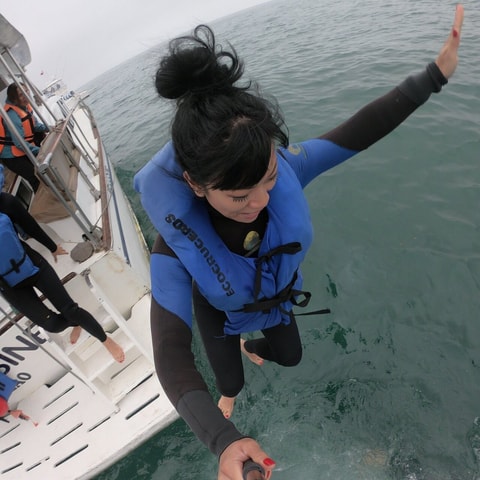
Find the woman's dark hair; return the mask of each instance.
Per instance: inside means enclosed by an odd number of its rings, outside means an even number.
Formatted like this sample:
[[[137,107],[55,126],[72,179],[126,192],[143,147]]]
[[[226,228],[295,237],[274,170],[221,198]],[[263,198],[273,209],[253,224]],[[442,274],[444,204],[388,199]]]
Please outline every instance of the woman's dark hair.
[[[7,100],[11,103],[15,105],[19,104],[19,91],[18,87],[14,82],[7,87]]]
[[[194,30],[193,35],[176,38],[170,42],[168,55],[162,58],[156,74],[155,86],[160,96],[169,99],[177,99],[177,109],[172,125],[172,138],[178,162],[189,175],[192,181],[203,187],[225,190],[245,189],[256,185],[265,174],[271,155],[272,144],[288,145],[288,136],[283,117],[276,101],[262,98],[251,82],[244,86],[234,85],[242,77],[244,67],[230,43],[227,51],[216,43],[213,31],[207,25],[199,25]]]

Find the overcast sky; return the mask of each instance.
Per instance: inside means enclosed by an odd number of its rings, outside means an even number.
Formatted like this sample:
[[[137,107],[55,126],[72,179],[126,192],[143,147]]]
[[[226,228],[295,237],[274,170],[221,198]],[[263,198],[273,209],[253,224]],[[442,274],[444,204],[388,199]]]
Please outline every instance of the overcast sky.
[[[264,3],[268,0],[61,0],[0,0],[0,13],[18,30],[24,35],[30,47],[33,62],[27,67],[27,73],[40,89],[55,77],[62,77],[70,88],[77,88],[105,71],[127,59],[163,41],[183,33],[199,23],[205,23],[258,4]]]

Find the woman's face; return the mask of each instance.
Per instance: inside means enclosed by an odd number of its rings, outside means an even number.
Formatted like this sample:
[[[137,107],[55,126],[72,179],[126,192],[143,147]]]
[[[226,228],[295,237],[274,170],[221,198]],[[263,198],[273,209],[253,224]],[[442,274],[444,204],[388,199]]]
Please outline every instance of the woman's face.
[[[225,217],[241,223],[250,223],[256,220],[261,211],[266,207],[269,201],[269,193],[273,188],[277,180],[278,166],[275,149],[272,149],[269,165],[265,174],[258,184],[251,188],[247,189],[234,190],[200,189],[197,188],[189,182],[195,193],[200,197],[205,197],[212,207]]]
[[[19,88],[17,88],[17,98],[18,106],[22,107],[26,107],[28,104],[28,100],[27,98]]]

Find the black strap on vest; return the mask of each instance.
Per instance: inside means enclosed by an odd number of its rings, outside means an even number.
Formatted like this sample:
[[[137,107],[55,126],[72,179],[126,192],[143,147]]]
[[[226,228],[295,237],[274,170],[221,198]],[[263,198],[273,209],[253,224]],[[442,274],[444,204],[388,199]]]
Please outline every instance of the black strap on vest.
[[[9,259],[11,266],[12,267],[2,274],[0,274],[0,277],[4,277],[11,273],[16,272],[17,274],[20,272],[20,268],[19,268],[25,261],[27,257],[27,255],[25,251],[24,252],[22,256],[22,257],[19,262],[18,262],[13,259]]]
[[[20,271],[19,267],[24,263],[27,257],[27,253],[25,251],[23,255],[19,262],[14,261],[13,259],[10,259],[10,264],[11,262],[12,267],[2,274],[0,274],[0,290],[4,290],[8,288],[12,288],[4,278],[4,277],[13,272],[19,273],[18,272]]]
[[[311,292],[294,289],[293,286],[297,279],[297,272],[296,270],[289,284],[274,297],[258,299],[261,288],[262,264],[269,260],[275,255],[280,254],[285,254],[292,255],[300,252],[302,248],[300,242],[292,242],[287,244],[281,245],[271,250],[265,254],[257,258],[256,263],[256,272],[254,290],[254,302],[249,304],[245,304],[241,311],[248,313],[258,312],[261,311],[267,313],[273,308],[279,307],[284,314],[293,315],[293,312],[286,311],[279,306],[283,303],[289,301],[294,305],[302,308],[307,306],[311,297]],[[319,310],[296,315],[309,315],[330,313],[330,309]],[[303,296],[303,300],[298,301],[297,297]]]

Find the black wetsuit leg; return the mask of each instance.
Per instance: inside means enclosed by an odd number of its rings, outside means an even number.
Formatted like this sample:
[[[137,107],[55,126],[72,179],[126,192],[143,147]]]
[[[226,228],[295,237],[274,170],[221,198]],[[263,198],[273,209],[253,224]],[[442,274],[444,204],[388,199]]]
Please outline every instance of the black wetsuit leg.
[[[222,395],[229,397],[236,397],[243,387],[244,383],[244,374],[240,344],[240,335],[225,335],[224,331],[224,327],[226,316],[224,312],[216,309],[208,303],[198,290],[197,286],[194,283],[193,290],[193,301],[195,317],[210,364],[214,372],[216,379],[217,388]]]
[[[60,332],[71,326],[79,326],[102,342],[106,340],[106,334],[101,326],[90,313],[78,306],[70,296],[62,284],[58,276],[47,260],[34,250],[27,247],[27,252],[32,261],[40,270],[35,276],[22,282],[18,286],[11,288],[5,287],[2,293],[7,301],[15,308],[26,316],[32,321],[46,330],[52,332]],[[37,295],[33,287],[37,287],[60,313],[58,314],[47,308]]]
[[[40,183],[39,179],[35,176],[35,167],[27,156],[20,157],[10,158],[1,159],[2,162],[8,169],[26,179],[30,184],[34,192],[38,190]]]
[[[283,366],[294,366],[298,364],[302,357],[302,346],[297,324],[293,315],[289,325],[281,324],[267,329],[261,330],[265,338],[247,340],[244,345],[246,350],[259,356],[265,360],[272,361]]]
[[[240,345],[240,335],[225,335],[224,326],[226,319],[226,313],[218,310],[211,306],[194,285],[193,290],[193,301],[195,316],[208,358],[216,378],[217,387],[221,394],[230,397],[238,395],[244,384],[244,373]],[[256,354],[265,360],[274,362],[283,366],[296,366],[302,359],[302,346],[297,324],[293,316],[289,325],[280,324],[274,327],[262,330],[264,337],[245,341],[245,348],[248,352]]]

